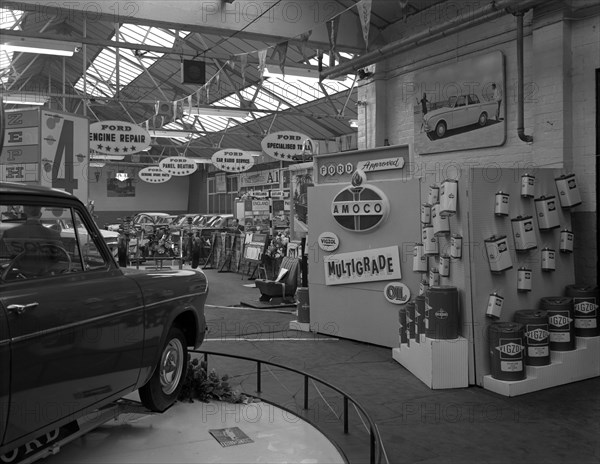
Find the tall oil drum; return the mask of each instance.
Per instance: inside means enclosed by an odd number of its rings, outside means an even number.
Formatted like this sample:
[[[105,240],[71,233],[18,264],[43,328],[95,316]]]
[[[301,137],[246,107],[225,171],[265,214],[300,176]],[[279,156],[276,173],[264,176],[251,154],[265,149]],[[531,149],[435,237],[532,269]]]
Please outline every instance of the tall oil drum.
[[[421,335],[425,335],[425,295],[417,295],[414,300],[415,302],[415,338],[418,342]]]
[[[576,344],[574,324],[573,299],[569,297],[542,297],[540,303],[540,309],[544,310],[548,313],[550,348],[551,351],[570,351],[576,349]]]
[[[432,286],[427,289],[425,295],[425,304],[426,324],[425,331],[426,337],[434,339],[456,339],[459,335],[459,316],[458,291],[456,287],[452,286]]]
[[[600,335],[600,312],[598,307],[600,300],[600,293],[598,287],[575,285],[568,285],[566,288],[566,296],[573,298],[573,303],[574,315],[575,335],[582,337],[594,337]]]
[[[399,338],[400,344],[408,344],[408,338],[406,306],[400,307],[398,312],[399,318]]]
[[[406,322],[408,335],[407,335],[409,339],[415,339],[415,305],[414,301],[410,301],[406,303]]]
[[[297,318],[299,323],[310,323],[310,315],[309,292],[309,287],[298,287],[296,291],[297,305]]]
[[[547,311],[539,310],[519,310],[515,312],[514,319],[515,322],[523,324],[524,328],[525,354],[525,364],[533,366],[542,366],[550,364],[551,360],[549,342],[548,319],[548,315]]]
[[[492,322],[488,328],[491,374],[494,379],[505,381],[516,381],[525,379],[526,375],[526,371],[524,359],[525,355],[524,327],[523,324],[515,322]]]

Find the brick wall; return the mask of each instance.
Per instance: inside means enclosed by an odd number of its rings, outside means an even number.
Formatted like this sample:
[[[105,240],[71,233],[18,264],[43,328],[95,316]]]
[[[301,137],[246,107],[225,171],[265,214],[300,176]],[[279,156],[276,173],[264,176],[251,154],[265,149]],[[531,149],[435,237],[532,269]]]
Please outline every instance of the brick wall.
[[[575,172],[584,203],[572,210],[572,226],[575,236],[576,281],[583,284],[596,284],[596,216],[596,140],[597,136],[595,70],[600,68],[600,16],[596,10],[593,14],[576,20],[560,8],[539,8],[524,15],[524,121],[525,133],[533,136],[534,143],[526,143],[519,139],[517,132],[517,75],[516,17],[506,15],[492,22],[446,37],[442,40],[405,51],[376,66],[375,80],[359,85],[359,100],[367,103],[360,109],[362,117],[359,133],[359,148],[372,148],[380,145],[386,137],[392,145],[409,145],[413,174],[438,173],[438,182],[444,179],[448,166],[455,163],[480,167],[495,166],[528,170],[532,167],[563,168],[565,173]],[[414,105],[418,103],[415,75],[419,72],[498,50],[503,53],[505,60],[505,96],[507,128],[506,141],[502,146],[424,155],[414,155]],[[388,32],[391,40],[407,37],[421,29],[437,25],[452,12],[444,10],[426,12],[394,37]],[[379,117],[383,105],[385,116]]]

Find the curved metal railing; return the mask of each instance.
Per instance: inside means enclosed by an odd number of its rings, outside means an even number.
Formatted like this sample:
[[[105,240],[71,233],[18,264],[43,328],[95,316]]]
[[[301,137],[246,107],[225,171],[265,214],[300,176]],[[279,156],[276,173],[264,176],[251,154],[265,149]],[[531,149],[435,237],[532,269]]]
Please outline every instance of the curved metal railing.
[[[203,355],[207,372],[209,372],[209,356],[216,356],[237,359],[256,363],[256,391],[258,394],[262,393],[262,366],[267,365],[275,367],[301,375],[304,381],[303,390],[303,410],[309,410],[309,378],[331,389],[341,395],[343,399],[343,429],[345,435],[349,434],[349,404],[352,403],[359,413],[359,417],[367,421],[369,432],[370,458],[369,463],[374,464],[381,461],[382,456],[385,456],[382,439],[374,422],[370,417],[365,408],[348,394],[339,388],[324,380],[300,370],[277,363],[272,362],[239,355],[216,352],[204,350],[189,350],[189,352]],[[276,403],[260,396],[256,397],[276,404]]]

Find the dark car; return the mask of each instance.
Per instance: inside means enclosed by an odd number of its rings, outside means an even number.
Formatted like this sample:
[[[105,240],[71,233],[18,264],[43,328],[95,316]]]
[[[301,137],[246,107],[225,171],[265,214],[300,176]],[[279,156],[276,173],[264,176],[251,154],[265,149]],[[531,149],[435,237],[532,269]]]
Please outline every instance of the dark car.
[[[0,457],[32,440],[50,434],[136,390],[144,406],[153,411],[163,411],[175,402],[187,370],[187,347],[199,347],[204,339],[206,327],[204,309],[208,288],[207,278],[200,270],[143,270],[119,268],[93,219],[83,203],[73,196],[62,191],[10,183],[0,184]],[[51,218],[69,221],[75,226],[72,234],[64,234],[43,225],[42,220]]]

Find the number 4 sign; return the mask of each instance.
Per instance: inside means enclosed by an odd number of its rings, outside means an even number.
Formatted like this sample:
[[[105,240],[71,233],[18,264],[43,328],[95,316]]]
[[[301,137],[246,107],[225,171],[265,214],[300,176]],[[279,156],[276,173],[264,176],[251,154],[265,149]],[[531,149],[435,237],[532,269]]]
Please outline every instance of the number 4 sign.
[[[46,111],[41,111],[41,130],[41,184],[66,191],[74,194],[86,204],[88,193],[89,125],[88,119],[69,114]]]

